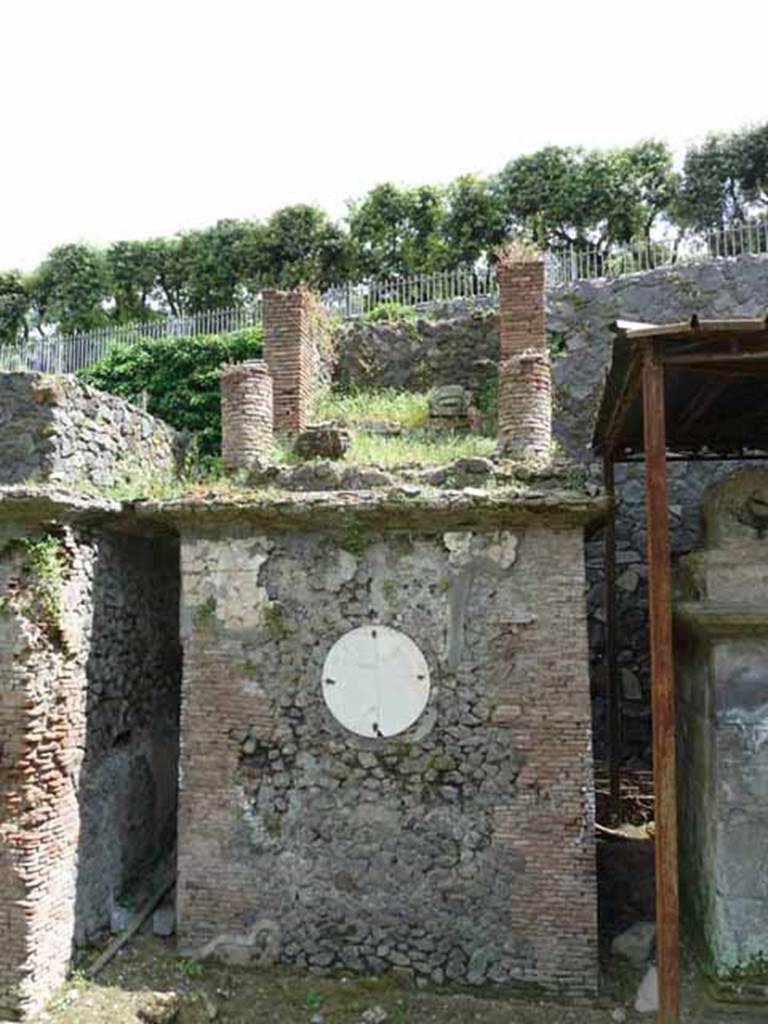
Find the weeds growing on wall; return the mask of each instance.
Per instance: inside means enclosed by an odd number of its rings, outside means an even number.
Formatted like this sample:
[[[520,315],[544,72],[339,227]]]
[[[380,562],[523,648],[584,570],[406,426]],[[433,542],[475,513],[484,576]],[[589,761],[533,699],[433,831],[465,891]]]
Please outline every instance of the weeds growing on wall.
[[[61,641],[61,618],[63,611],[63,592],[66,574],[66,560],[62,542],[58,537],[49,534],[39,538],[18,538],[8,541],[3,549],[3,553],[20,555],[25,576],[23,592],[19,594],[19,606],[25,615],[38,619],[46,631],[57,643]],[[3,608],[8,609],[9,601],[6,597]]]
[[[202,459],[219,455],[221,442],[220,391],[219,380],[222,365],[261,357],[263,334],[260,326],[233,333],[182,338],[145,339],[129,346],[115,346],[102,361],[81,372],[81,378],[96,387],[134,401],[146,394],[148,411],[162,419],[176,429],[192,436]]]
[[[415,321],[419,315],[414,307],[395,301],[381,303],[373,307],[362,316],[363,322],[372,323],[386,322],[387,323]]]

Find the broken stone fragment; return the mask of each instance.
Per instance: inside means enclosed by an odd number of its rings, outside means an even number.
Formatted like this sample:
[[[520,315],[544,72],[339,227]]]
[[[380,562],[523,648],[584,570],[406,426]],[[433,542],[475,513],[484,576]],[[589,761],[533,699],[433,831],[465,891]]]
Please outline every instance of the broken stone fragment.
[[[299,434],[295,441],[294,448],[295,453],[303,458],[320,457],[334,459],[342,457],[348,449],[350,441],[350,434],[347,429],[333,422],[328,422],[309,426]]]
[[[487,476],[494,472],[494,463],[489,459],[478,456],[466,457],[455,460],[453,464],[453,469],[455,473],[468,474],[478,476]]]
[[[612,953],[622,957],[639,967],[646,963],[650,956],[655,938],[655,923],[639,921],[613,939],[611,946]]]
[[[429,397],[429,414],[431,418],[466,418],[469,413],[469,393],[460,385],[444,385],[433,389]]]
[[[181,1006],[180,996],[175,992],[154,992],[148,994],[137,1010],[137,1019],[145,1024],[172,1024],[177,1021]]]
[[[640,984],[635,1001],[634,1007],[637,1013],[644,1014],[656,1013],[658,1010],[658,978],[656,965],[649,967]]]
[[[341,482],[342,487],[350,489],[364,489],[372,487],[391,486],[395,480],[392,475],[380,469],[373,467],[351,467],[344,471]]]
[[[152,917],[152,930],[154,935],[165,938],[172,936],[176,928],[176,915],[173,903],[164,903],[155,910]]]

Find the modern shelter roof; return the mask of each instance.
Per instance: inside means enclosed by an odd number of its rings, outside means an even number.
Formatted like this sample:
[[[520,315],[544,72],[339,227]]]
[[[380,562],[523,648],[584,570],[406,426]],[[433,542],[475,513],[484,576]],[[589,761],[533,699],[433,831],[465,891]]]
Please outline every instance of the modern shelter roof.
[[[664,365],[667,443],[668,453],[690,458],[717,457],[740,457],[768,453],[768,318],[715,320],[701,319],[694,315],[689,321],[660,325],[622,321],[611,324],[615,337],[593,444],[596,453],[612,456],[617,462],[643,452],[643,423],[641,373],[642,363],[649,348]]]

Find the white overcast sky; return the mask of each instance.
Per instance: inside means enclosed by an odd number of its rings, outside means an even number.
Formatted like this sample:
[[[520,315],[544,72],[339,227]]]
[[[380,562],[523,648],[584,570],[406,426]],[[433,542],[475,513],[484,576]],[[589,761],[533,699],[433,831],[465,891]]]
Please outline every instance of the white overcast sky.
[[[446,182],[463,172],[490,173],[512,157],[547,144],[622,145],[653,135],[667,140],[677,153],[709,132],[768,120],[768,87],[764,51],[768,3],[737,0],[722,6],[691,0],[580,0],[455,2],[451,0],[273,0],[152,0],[5,0],[2,6],[0,216],[0,267],[32,268],[54,244],[80,240],[95,242],[167,234],[227,217],[264,217],[288,202],[314,202],[339,217],[347,201],[385,179],[403,183]]]

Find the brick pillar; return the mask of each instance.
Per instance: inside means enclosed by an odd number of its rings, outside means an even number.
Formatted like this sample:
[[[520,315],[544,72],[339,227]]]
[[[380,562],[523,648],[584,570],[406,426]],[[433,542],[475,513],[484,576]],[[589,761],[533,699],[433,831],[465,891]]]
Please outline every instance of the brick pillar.
[[[316,319],[321,315],[316,297],[305,288],[292,291],[267,290],[263,294],[264,345],[265,358],[273,378],[274,396],[274,432],[289,433],[301,431],[309,420],[316,377],[317,354],[314,336]]]
[[[500,372],[498,402],[498,422],[499,444],[504,453],[513,456],[531,455],[548,458],[551,450],[551,369],[545,327],[545,277],[543,260],[501,262],[497,269],[500,297]]]
[[[273,438],[273,382],[266,362],[258,359],[224,367],[221,378],[222,450],[224,467],[228,470],[250,469],[259,458],[269,455]]]

